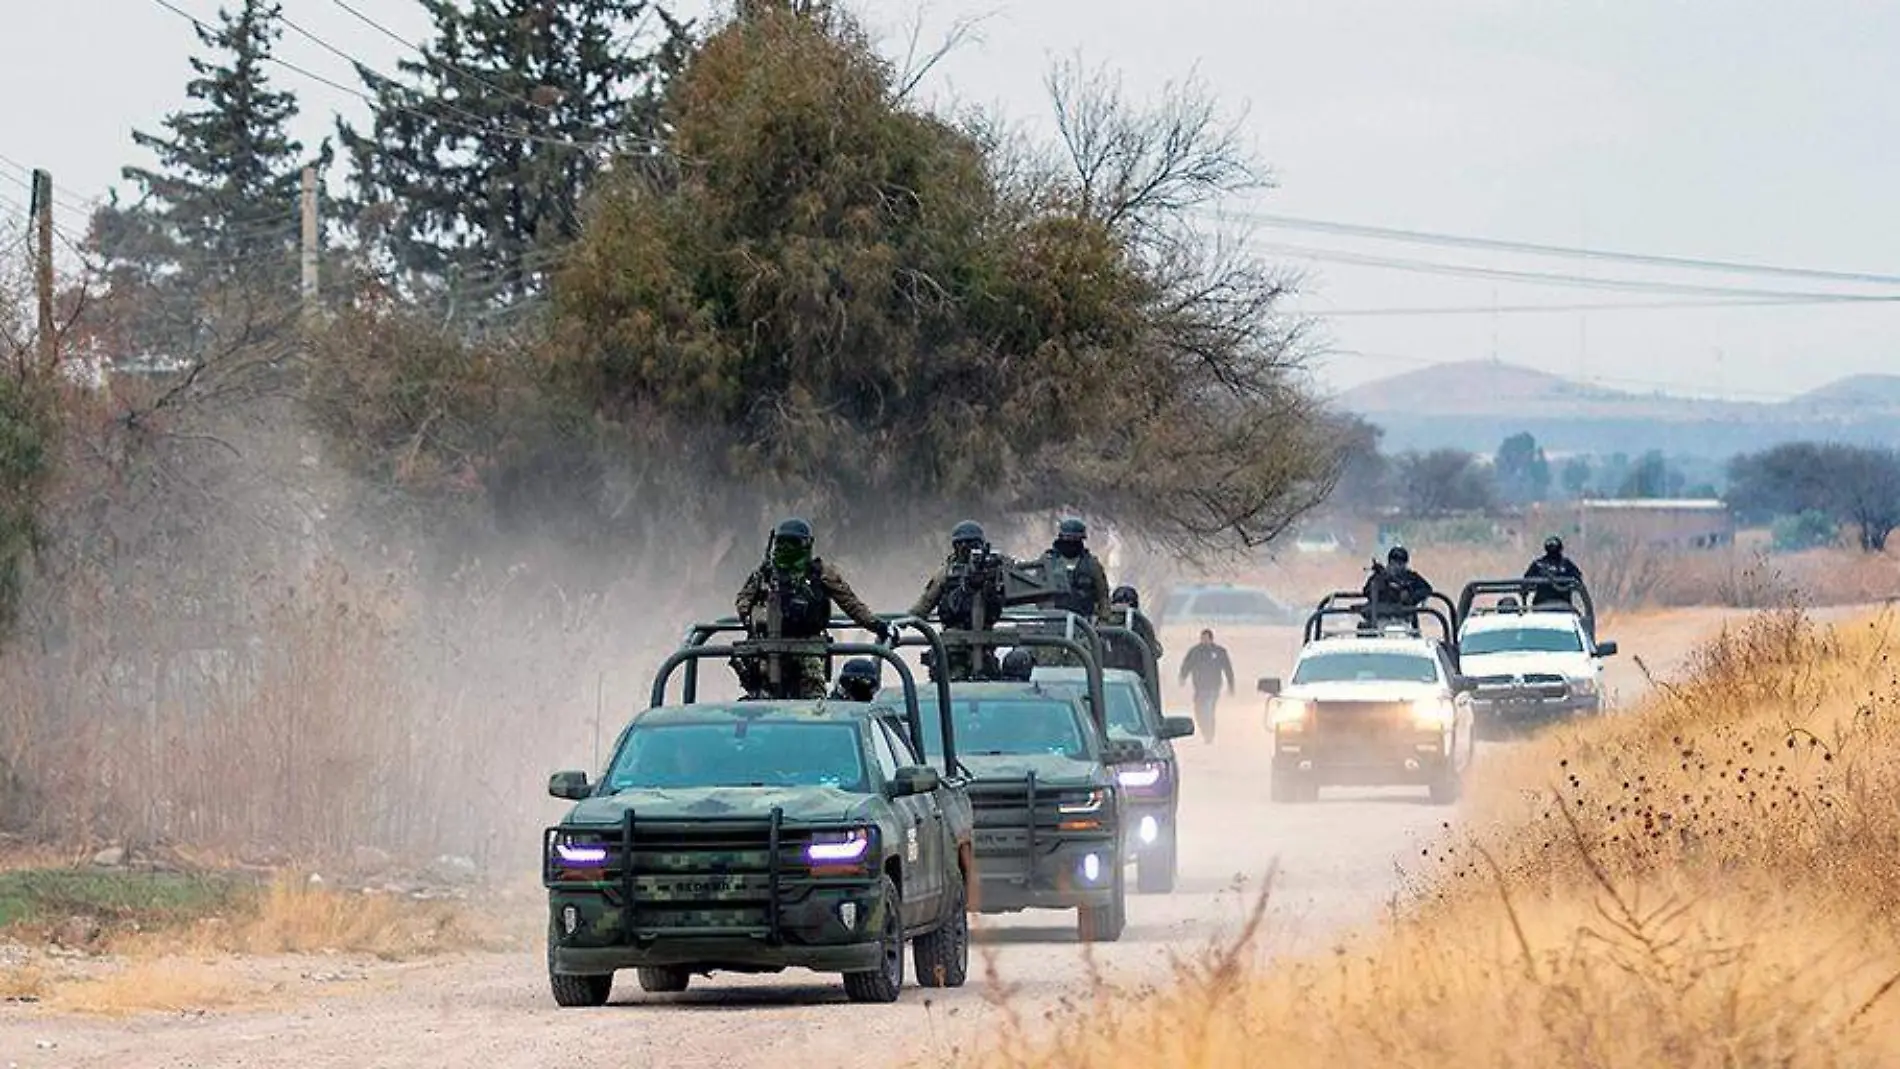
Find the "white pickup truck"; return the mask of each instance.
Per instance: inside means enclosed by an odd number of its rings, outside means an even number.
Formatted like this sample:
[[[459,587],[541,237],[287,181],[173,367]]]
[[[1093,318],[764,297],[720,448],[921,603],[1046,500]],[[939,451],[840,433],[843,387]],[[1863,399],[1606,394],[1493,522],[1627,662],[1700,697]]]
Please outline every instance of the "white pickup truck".
[[[1566,604],[1532,606],[1508,597],[1495,607],[1469,610],[1460,621],[1458,642],[1461,671],[1473,682],[1472,701],[1481,734],[1491,736],[1600,711],[1604,704],[1603,660],[1618,653],[1616,642],[1594,640],[1593,618]]]

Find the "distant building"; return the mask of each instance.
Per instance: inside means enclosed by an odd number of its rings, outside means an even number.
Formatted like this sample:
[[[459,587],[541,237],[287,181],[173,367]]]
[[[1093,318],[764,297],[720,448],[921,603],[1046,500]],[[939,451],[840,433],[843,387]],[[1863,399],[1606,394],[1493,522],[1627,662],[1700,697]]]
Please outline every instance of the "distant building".
[[[1713,549],[1733,545],[1737,526],[1733,513],[1723,500],[1698,499],[1591,499],[1535,505],[1528,518],[1536,535],[1555,531],[1579,550],[1607,542],[1630,546],[1684,549]]]

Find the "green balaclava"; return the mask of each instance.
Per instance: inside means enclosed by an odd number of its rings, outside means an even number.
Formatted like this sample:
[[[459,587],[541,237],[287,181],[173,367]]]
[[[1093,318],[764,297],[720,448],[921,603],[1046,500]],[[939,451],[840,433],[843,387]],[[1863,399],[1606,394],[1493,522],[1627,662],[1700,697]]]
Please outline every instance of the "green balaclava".
[[[806,569],[811,559],[811,544],[805,540],[786,538],[778,538],[774,540],[773,555],[773,564],[776,570],[795,573]]]

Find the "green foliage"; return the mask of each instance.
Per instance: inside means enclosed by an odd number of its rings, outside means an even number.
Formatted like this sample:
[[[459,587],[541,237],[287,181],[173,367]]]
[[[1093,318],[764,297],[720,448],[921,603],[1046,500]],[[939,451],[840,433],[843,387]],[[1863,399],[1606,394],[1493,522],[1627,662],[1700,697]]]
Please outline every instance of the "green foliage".
[[[219,873],[171,873],[115,870],[39,869],[0,872],[0,930],[16,926],[41,926],[59,923],[76,916],[92,917],[107,923],[171,923],[194,920],[229,912],[256,895],[255,884],[239,876]]]
[[[282,32],[280,5],[264,0],[243,0],[235,13],[220,11],[218,28],[198,27],[200,42],[220,58],[191,58],[194,73],[185,94],[201,106],[171,114],[163,122],[169,136],[134,131],[134,142],[156,155],[156,168],[126,167],[123,175],[140,189],[139,201],[126,208],[113,203],[99,211],[93,222],[92,240],[100,252],[119,320],[135,344],[183,350],[201,341],[207,294],[236,288],[275,296],[287,305],[296,295],[301,166],[309,161],[321,168],[330,158],[327,144],[313,161],[304,160],[304,148],[285,131],[299,109],[293,95],[272,89],[263,68]]]
[[[1675,497],[1682,493],[1686,480],[1682,473],[1670,464],[1660,451],[1653,450],[1646,453],[1630,468],[1619,485],[1617,496],[1626,499],[1651,499]]]
[[[1795,514],[1777,517],[1772,524],[1773,547],[1779,552],[1794,552],[1838,544],[1839,539],[1839,525],[1827,514],[1819,510],[1807,509]]]
[[[1573,498],[1582,498],[1590,486],[1593,472],[1589,460],[1582,457],[1574,457],[1565,462],[1560,477],[1562,486],[1567,495]]]
[[[364,133],[339,120],[339,134],[352,159],[355,194],[347,212],[369,246],[393,258],[396,273],[425,290],[450,289],[462,305],[481,306],[543,292],[546,274],[581,229],[580,203],[609,154],[619,152],[617,166],[654,164],[658,92],[684,53],[686,28],[649,0],[483,0],[475,4],[422,0],[434,23],[435,37],[418,58],[399,61],[397,82],[358,68],[376,102],[372,127]],[[650,47],[629,47],[656,18],[662,33]]]
[[[1889,534],[1900,525],[1900,451],[1835,443],[1793,442],[1734,458],[1729,467],[1730,485],[1729,502],[1744,518],[1759,519],[1769,516],[1817,512],[1841,524],[1856,526],[1859,546],[1870,553],[1884,550]]]
[[[607,184],[559,280],[553,367],[560,381],[644,447],[704,458],[711,474],[824,510],[829,526],[887,524],[891,514],[934,526],[969,509],[1006,514],[1079,502],[1179,541],[1266,538],[1330,489],[1333,439],[1308,398],[1291,384],[1288,336],[1270,331],[1276,289],[1259,274],[1197,259],[1190,244],[1156,257],[1132,236],[1132,213],[1096,211],[1071,183],[1016,181],[986,139],[901,103],[892,70],[851,21],[827,8],[755,3],[708,38],[670,86],[666,114],[681,172],[667,184],[624,171]]]
[[[1470,452],[1450,448],[1442,448],[1426,452],[1407,452],[1395,461],[1395,477],[1401,504],[1408,514],[1417,517],[1428,517],[1465,512],[1484,512],[1496,507],[1497,490],[1494,473]]]
[[[1506,500],[1516,503],[1540,502],[1547,495],[1551,481],[1550,465],[1542,449],[1530,433],[1523,432],[1504,439],[1497,452],[1494,467],[1499,490]]]
[[[39,542],[42,499],[53,465],[54,406],[50,394],[31,379],[0,373],[0,640],[7,636],[15,622],[23,594],[27,568]]]

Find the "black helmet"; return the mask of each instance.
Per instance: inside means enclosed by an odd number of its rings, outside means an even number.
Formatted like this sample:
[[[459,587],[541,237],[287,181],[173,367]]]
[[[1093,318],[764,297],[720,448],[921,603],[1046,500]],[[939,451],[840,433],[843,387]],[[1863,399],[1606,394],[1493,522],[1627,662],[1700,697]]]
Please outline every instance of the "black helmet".
[[[880,678],[881,666],[877,661],[871,658],[860,657],[848,660],[842,665],[838,677],[840,681],[855,679],[877,682]]]
[[[1126,605],[1133,608],[1139,608],[1139,595],[1135,588],[1124,584],[1114,589],[1110,600],[1112,605]]]
[[[951,533],[951,541],[953,545],[966,544],[981,544],[985,539],[985,534],[981,524],[973,520],[966,520],[957,524]]]
[[[1001,661],[1001,675],[1007,680],[1026,681],[1030,679],[1034,668],[1034,659],[1029,649],[1019,647],[1011,650]]]
[[[1087,539],[1087,526],[1080,518],[1070,517],[1062,520],[1058,526],[1057,541],[1081,541]]]
[[[1546,554],[1554,556],[1562,554],[1564,547],[1561,538],[1553,534],[1547,537],[1543,547]]]
[[[1388,564],[1409,564],[1409,551],[1402,545],[1393,545],[1387,555]]]
[[[774,540],[811,543],[813,539],[813,530],[809,522],[801,518],[792,517],[782,520],[774,530]]]

